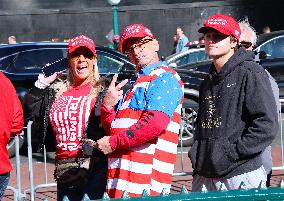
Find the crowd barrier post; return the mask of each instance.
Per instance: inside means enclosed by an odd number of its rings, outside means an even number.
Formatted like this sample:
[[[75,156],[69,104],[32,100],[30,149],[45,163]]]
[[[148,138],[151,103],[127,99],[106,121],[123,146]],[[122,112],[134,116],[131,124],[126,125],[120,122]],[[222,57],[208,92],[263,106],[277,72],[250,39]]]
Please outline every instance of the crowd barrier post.
[[[35,199],[34,191],[34,187],[33,178],[34,178],[33,173],[32,154],[32,150],[31,137],[31,127],[33,122],[31,121],[29,121],[27,125],[27,134],[28,150],[28,162],[29,172],[30,188],[30,197],[31,201],[34,201]]]
[[[20,156],[19,151],[20,147],[19,146],[19,139],[20,135],[25,135],[24,134],[24,131],[19,135],[16,135],[14,139],[15,139],[15,143],[16,155],[16,168],[15,166],[16,172],[17,187],[15,188],[11,186],[7,186],[7,190],[8,189],[12,191],[13,191],[14,199],[14,201],[19,201],[26,197],[26,195],[22,193],[21,180],[20,160]]]
[[[33,164],[32,159],[32,138],[31,140],[32,131],[31,127],[33,122],[31,121],[28,122],[27,131],[28,150],[29,171],[30,183],[30,189],[31,201],[34,201],[36,196],[36,191],[39,189],[50,187],[56,187],[57,184],[55,183],[48,183],[47,174],[47,164],[46,153],[46,149],[44,145],[44,165],[45,183],[37,185],[34,184]]]

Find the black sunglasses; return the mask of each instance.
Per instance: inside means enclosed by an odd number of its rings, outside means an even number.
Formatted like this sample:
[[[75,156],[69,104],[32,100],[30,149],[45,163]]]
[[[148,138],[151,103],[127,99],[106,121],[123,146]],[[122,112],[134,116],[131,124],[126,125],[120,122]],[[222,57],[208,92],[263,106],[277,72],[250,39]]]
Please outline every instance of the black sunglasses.
[[[247,41],[242,41],[240,42],[240,46],[241,46],[247,49],[251,47],[252,45],[252,43]]]
[[[86,50],[84,51],[76,51],[72,53],[71,53],[70,57],[73,59],[77,59],[81,56],[79,55],[83,55],[85,58],[92,59],[94,57],[93,53],[90,51]]]
[[[139,48],[140,48],[145,44],[153,40],[154,39],[149,39],[145,38],[147,39],[143,39],[135,43],[131,46],[127,48],[124,52],[126,54],[131,54],[129,53],[134,52],[134,49],[138,47]]]

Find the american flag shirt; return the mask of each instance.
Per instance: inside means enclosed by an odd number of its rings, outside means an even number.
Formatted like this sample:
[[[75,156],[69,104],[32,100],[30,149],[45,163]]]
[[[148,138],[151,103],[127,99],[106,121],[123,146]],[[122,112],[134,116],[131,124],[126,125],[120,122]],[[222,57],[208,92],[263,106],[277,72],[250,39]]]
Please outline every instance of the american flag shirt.
[[[88,96],[92,87],[91,82],[81,86],[73,87],[64,92],[63,94],[56,98],[51,107],[49,115],[49,119],[55,134],[56,140],[56,157],[57,159],[73,157],[79,156],[82,154],[80,142],[84,135],[85,128],[87,123],[89,119],[90,113],[95,104],[95,100],[88,101]]]
[[[169,193],[171,185],[172,177],[177,151],[178,136],[180,125],[180,116],[183,99],[184,87],[179,75],[172,69],[167,67],[163,61],[149,66],[142,69],[137,75],[136,79],[132,80],[133,84],[131,89],[127,92],[124,98],[119,105],[115,117],[111,123],[110,135],[118,135],[126,130],[133,125],[137,123],[145,111],[158,111],[167,115],[170,119],[169,124],[164,126],[163,132],[155,139],[139,145],[125,149],[118,149],[109,155],[108,179],[107,188],[107,192],[111,198],[120,198],[125,190],[131,196],[140,196],[145,188],[152,195],[157,195],[161,193],[164,188]],[[145,126],[152,127],[149,124]]]

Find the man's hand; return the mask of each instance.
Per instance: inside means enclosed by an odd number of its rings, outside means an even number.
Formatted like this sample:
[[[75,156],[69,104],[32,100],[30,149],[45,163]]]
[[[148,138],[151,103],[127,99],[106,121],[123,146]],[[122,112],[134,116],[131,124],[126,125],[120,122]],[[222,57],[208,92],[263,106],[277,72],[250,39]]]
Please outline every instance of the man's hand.
[[[118,75],[116,73],[113,77],[113,78],[103,100],[103,102],[108,109],[110,109],[115,106],[118,102],[120,100],[123,98],[123,90],[120,89],[129,81],[126,79],[124,80],[117,85],[115,87],[115,84],[117,80]]]
[[[102,138],[97,141],[97,146],[98,150],[102,151],[104,154],[108,154],[112,152],[113,152],[113,151],[110,144],[109,140],[111,136],[106,136]]]

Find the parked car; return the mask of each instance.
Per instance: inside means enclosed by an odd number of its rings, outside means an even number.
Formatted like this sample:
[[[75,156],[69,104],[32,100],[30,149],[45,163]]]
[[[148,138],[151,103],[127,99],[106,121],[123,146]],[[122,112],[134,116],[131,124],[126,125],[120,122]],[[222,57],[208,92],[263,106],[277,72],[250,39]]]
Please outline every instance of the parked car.
[[[178,53],[176,53],[167,57],[166,57],[165,61],[169,64],[170,67],[176,68],[183,65],[187,64],[194,63],[206,60],[209,60],[209,58],[205,52],[204,45],[191,45],[188,50]]]
[[[255,50],[256,54],[256,58],[263,67],[274,77],[279,87],[279,95],[282,100],[284,97],[284,30],[280,30],[282,31],[276,31],[269,33],[260,35],[258,38],[258,41],[256,46],[254,50]]]
[[[0,45],[0,69],[12,82],[21,101],[29,89],[33,87],[35,81],[37,80],[38,74],[42,72],[42,68],[48,63],[50,64],[67,56],[67,43],[39,42],[35,43],[21,43],[13,45]],[[96,48],[97,52],[98,66],[101,76],[107,76],[109,77],[118,72],[118,80],[122,80],[130,77],[135,74],[135,66],[130,62],[126,56],[109,48],[98,46]],[[9,155],[11,156],[15,154],[15,142],[12,138],[8,146]],[[20,146],[25,142],[25,135],[20,138]],[[36,144],[36,132],[33,132],[33,139]]]
[[[181,128],[181,132],[180,139],[179,144],[183,146],[191,146],[193,142],[193,138],[194,128],[196,120],[198,109],[199,92],[199,88],[201,83],[205,78],[208,74],[208,70],[212,62],[213,61],[209,61],[199,62],[192,64],[188,64],[178,68],[176,70],[179,75],[184,83],[184,97],[185,97],[182,111]]]
[[[35,43],[21,43],[13,45],[0,45],[0,69],[12,82],[21,101],[22,101],[28,90],[34,86],[34,82],[37,80],[38,74],[42,72],[42,68],[48,63],[50,64],[67,56],[67,43],[41,42]],[[98,65],[101,76],[111,77],[114,73],[118,73],[118,81],[129,78],[135,74],[135,66],[130,62],[126,56],[107,47],[97,46]],[[9,155],[11,156],[15,155],[15,142],[13,138],[8,145]],[[183,107],[187,109],[188,105],[192,105],[192,100],[185,99]],[[33,144],[37,145],[39,140],[36,136],[36,132],[32,132],[33,136]],[[25,141],[25,136],[21,136],[20,141],[21,147]],[[182,120],[182,124],[186,124],[188,122]],[[188,118],[186,115],[182,118]],[[129,88],[129,84],[125,89]]]
[[[185,98],[188,100],[193,100],[194,102],[188,104],[188,107],[185,107],[183,114],[182,127],[183,131],[181,137],[185,146],[191,145],[194,129],[198,107],[199,91],[200,85],[205,78],[208,74],[212,61],[208,60],[200,62],[187,64],[179,66],[176,70],[185,84]],[[256,59],[275,79],[279,87],[279,94],[280,98],[284,99],[284,30],[282,31],[277,31],[265,34],[258,35],[258,41],[254,49],[256,55]],[[283,102],[282,107],[283,109]]]

